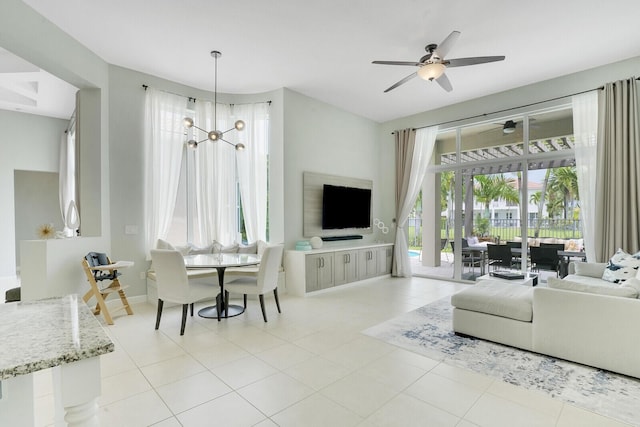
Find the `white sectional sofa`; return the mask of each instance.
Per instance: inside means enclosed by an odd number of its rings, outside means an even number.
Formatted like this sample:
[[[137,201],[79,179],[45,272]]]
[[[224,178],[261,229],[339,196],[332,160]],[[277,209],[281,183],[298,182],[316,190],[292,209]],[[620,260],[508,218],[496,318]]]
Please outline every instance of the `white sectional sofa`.
[[[571,263],[569,269],[570,275],[561,280],[551,278],[547,287],[528,287],[490,280],[482,281],[452,296],[453,314],[453,328],[456,333],[473,336],[635,377],[640,378],[640,337],[636,331],[640,321],[639,278],[628,279],[623,286],[601,280],[606,264],[586,263]]]

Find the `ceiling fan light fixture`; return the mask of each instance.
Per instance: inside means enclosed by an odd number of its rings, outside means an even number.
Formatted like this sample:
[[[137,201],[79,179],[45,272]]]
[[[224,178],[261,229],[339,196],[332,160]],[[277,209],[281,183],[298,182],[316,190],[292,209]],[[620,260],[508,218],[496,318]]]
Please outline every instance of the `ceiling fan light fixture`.
[[[516,124],[514,121],[510,120],[509,120],[505,122],[503,128],[503,133],[506,134],[510,134],[515,132],[516,128]]]
[[[430,81],[439,78],[444,72],[446,68],[444,64],[440,63],[429,63],[424,65],[418,69],[417,73],[419,77],[425,80],[429,80]]]

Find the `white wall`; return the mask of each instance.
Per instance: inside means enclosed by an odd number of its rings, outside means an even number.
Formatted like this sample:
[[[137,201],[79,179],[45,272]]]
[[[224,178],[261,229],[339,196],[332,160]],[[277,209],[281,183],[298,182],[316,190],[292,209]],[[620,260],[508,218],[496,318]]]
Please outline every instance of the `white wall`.
[[[3,237],[0,241],[0,278],[15,277],[16,273],[15,211],[14,174],[14,170],[26,170],[46,172],[57,172],[59,167],[59,145],[62,134],[68,125],[68,121],[15,112],[0,110],[0,196],[3,206],[0,210],[0,233]]]
[[[64,225],[62,219],[59,200],[59,173],[51,172],[16,170],[14,174],[14,196],[15,218],[16,265],[20,266],[20,251],[19,242],[23,240],[38,239],[38,228],[44,224],[51,224],[56,231],[61,231]]]
[[[293,249],[295,242],[303,239],[303,172],[307,171],[369,180],[373,180],[372,205],[372,216],[377,217],[381,204],[388,197],[381,192],[379,161],[378,124],[370,120],[353,114],[290,90],[284,90],[284,161],[285,237],[286,249]],[[376,237],[375,233],[366,235],[363,241],[371,241]]]

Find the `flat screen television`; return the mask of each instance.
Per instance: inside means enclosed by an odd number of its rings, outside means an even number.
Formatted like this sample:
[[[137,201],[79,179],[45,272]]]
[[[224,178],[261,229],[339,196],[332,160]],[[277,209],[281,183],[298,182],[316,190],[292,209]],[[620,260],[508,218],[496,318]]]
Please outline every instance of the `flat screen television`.
[[[322,210],[322,229],[328,230],[358,228],[367,228],[371,227],[371,189],[349,187],[324,184],[323,187]]]

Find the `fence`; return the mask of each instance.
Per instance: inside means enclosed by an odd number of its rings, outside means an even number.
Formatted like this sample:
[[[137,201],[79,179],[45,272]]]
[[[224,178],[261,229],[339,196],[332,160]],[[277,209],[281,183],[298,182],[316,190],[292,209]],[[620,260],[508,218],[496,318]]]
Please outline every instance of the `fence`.
[[[560,219],[530,219],[527,225],[528,231],[527,235],[531,237],[536,236],[542,238],[565,238],[573,239],[582,238],[582,225],[580,220]],[[508,241],[521,236],[520,219],[490,219],[486,236],[495,238],[499,237],[500,241]],[[422,247],[422,221],[420,217],[416,216],[410,216],[407,223],[408,243],[409,247]],[[450,224],[448,231],[450,236],[447,236],[447,228],[446,219],[443,218],[441,222],[441,238],[447,237],[452,238],[454,230],[453,224]]]

